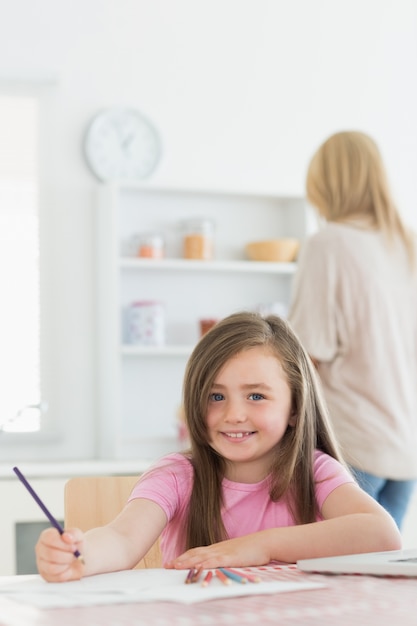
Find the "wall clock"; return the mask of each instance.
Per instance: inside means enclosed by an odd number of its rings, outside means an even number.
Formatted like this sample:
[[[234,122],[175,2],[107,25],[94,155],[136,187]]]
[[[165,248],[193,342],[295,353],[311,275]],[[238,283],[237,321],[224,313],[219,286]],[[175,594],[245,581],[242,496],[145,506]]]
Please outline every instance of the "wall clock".
[[[155,169],[160,159],[161,153],[161,143],[159,135],[152,123],[137,110],[128,108],[110,108],[96,114],[87,129],[84,142],[84,151],[87,162],[91,170],[99,180],[106,182],[116,180],[139,180],[147,178]]]

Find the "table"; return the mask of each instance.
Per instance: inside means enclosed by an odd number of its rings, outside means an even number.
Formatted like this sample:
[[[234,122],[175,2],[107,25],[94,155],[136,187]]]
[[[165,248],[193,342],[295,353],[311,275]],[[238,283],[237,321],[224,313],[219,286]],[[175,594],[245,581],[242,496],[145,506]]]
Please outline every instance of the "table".
[[[43,610],[17,604],[0,597],[0,626],[73,626],[80,623],[89,626],[200,626],[270,625],[285,624],[291,626],[358,626],[378,624],[378,626],[406,626],[417,625],[417,579],[410,578],[378,577],[358,575],[326,575],[303,573],[294,566],[251,568],[266,580],[314,581],[324,583],[326,588],[270,595],[252,596],[215,600],[189,605],[167,602],[113,605]]]

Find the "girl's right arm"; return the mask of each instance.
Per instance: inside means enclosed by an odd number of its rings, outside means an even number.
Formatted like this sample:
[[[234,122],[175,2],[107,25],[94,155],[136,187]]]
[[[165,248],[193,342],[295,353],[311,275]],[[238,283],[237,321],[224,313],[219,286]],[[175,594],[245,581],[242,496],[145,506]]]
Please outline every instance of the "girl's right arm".
[[[160,535],[167,522],[166,515],[159,505],[147,499],[136,499],[129,502],[118,516],[108,525],[90,530],[84,533],[78,529],[66,529],[62,536],[55,528],[50,528],[42,532],[35,548],[38,571],[45,580],[52,582],[60,582],[79,579],[94,574],[131,569],[140,561]],[[76,549],[81,553],[82,559],[76,558],[73,553]]]

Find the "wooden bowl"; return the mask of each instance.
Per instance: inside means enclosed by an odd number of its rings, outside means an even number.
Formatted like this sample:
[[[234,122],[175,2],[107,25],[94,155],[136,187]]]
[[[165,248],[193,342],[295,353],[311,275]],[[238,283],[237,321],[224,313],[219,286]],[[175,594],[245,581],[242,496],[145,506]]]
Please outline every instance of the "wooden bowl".
[[[300,243],[298,239],[292,238],[283,238],[260,241],[248,242],[245,247],[246,253],[249,259],[256,261],[285,262],[291,262],[296,259]]]

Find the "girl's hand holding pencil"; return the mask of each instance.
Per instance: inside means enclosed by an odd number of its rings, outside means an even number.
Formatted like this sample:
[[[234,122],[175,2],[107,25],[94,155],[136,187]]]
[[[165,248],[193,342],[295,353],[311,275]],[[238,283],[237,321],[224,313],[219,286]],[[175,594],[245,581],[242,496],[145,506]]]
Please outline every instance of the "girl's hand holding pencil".
[[[58,581],[80,579],[84,571],[84,560],[81,548],[83,534],[79,529],[74,529],[70,532],[66,531],[51,513],[29,482],[16,465],[13,470],[21,482],[44,513],[53,527],[43,531],[36,546],[36,551],[38,559],[38,570],[42,575],[44,564],[53,562],[53,576]]]
[[[78,558],[74,558],[74,552],[77,550],[83,554],[84,547],[83,542],[84,535],[80,529],[71,529],[65,530],[62,535],[54,528],[48,528],[41,532],[36,548],[37,560],[39,573],[42,575],[43,571],[43,563],[48,572],[48,579],[52,582],[62,582],[72,580],[78,580],[82,578],[85,572],[85,565],[82,559]],[[53,573],[51,564],[53,561]]]

